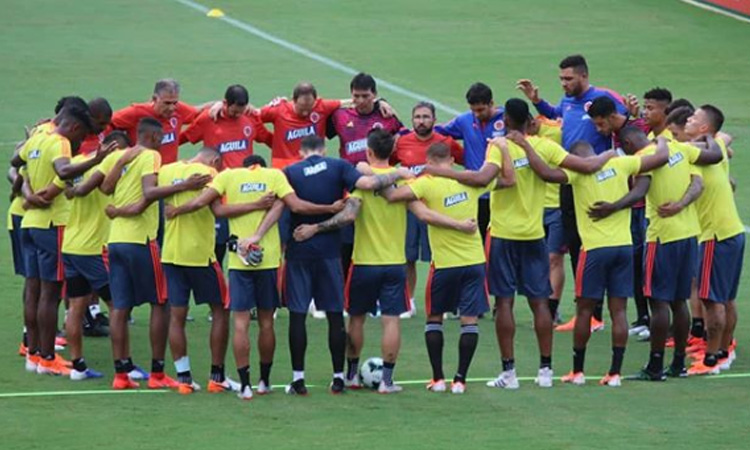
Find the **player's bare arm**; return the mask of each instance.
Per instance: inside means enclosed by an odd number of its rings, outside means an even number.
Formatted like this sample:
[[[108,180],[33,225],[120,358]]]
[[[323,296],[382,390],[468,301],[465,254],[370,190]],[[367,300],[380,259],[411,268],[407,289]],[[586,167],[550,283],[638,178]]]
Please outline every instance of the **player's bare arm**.
[[[407,186],[394,187],[391,185],[381,190],[380,193],[389,203],[411,201],[418,200],[416,196],[412,190]]]
[[[165,210],[165,215],[169,220],[180,215],[190,213],[212,204],[215,200],[220,199],[220,194],[215,190],[211,188],[206,188],[199,195],[188,202],[177,207],[170,205],[166,205]]]
[[[706,143],[706,148],[701,150],[698,158],[695,162],[696,165],[708,165],[715,164],[721,162],[723,158],[723,154],[720,147],[713,137],[709,135],[705,135],[703,138]]]
[[[100,186],[100,190],[105,194],[110,195],[114,192],[116,186],[123,172],[123,168],[137,157],[144,149],[142,146],[138,145],[125,151],[119,159],[115,163],[110,171],[106,174],[105,178]]]
[[[252,236],[240,240],[238,244],[240,248],[244,253],[248,252],[251,245],[255,245],[259,243],[270,229],[278,222],[284,209],[284,202],[277,199],[271,208],[266,213],[264,217]]]
[[[71,187],[69,191],[72,197],[84,197],[86,196],[101,185],[105,178],[105,176],[100,172],[96,171],[87,179],[84,182],[72,187]]]
[[[639,173],[645,173],[656,169],[666,164],[669,159],[669,150],[666,138],[660,135],[657,141],[657,151],[653,154],[646,155],[641,157],[641,165]]]
[[[105,209],[106,215],[111,219],[118,217],[134,217],[142,214],[151,203],[144,198],[141,198],[138,202],[118,207],[110,204]]]
[[[144,197],[148,202],[152,202],[169,197],[177,193],[192,190],[200,190],[210,182],[212,178],[209,174],[194,174],[187,178],[184,182],[168,186],[158,186],[158,179],[156,174],[151,174],[142,177],[142,184]]]
[[[53,162],[55,172],[60,178],[64,180],[75,178],[102,162],[104,158],[114,151],[118,145],[116,141],[113,141],[106,144],[103,144],[99,146],[94,157],[81,162],[80,163],[72,164],[69,158],[59,158]]]
[[[531,145],[525,139],[521,134],[515,131],[511,131],[508,136],[508,139],[520,146],[525,152],[531,168],[541,179],[547,182],[563,184],[568,182],[567,174],[560,169],[551,167],[544,161],[539,156]]]
[[[299,242],[307,240],[319,233],[323,232],[327,232],[339,229],[354,222],[361,208],[362,199],[350,197],[345,201],[344,209],[329,219],[325,221],[315,224],[303,224],[298,226],[294,231],[293,236],[295,240]]]
[[[486,163],[477,171],[465,170],[461,171],[457,171],[447,167],[427,164],[423,172],[436,176],[453,179],[467,186],[482,187],[491,183],[493,179],[497,178],[500,173],[500,169],[496,164]]]
[[[404,168],[399,168],[394,171],[384,174],[371,175],[360,177],[354,186],[358,189],[365,190],[378,191],[388,186],[393,185],[397,180],[413,178],[414,176],[410,171]]]
[[[338,200],[332,204],[328,205],[318,205],[305,200],[300,199],[295,193],[291,193],[282,198],[282,200],[287,207],[295,214],[308,215],[314,215],[335,214],[341,211],[344,207],[344,200]]]
[[[513,166],[512,159],[509,152],[507,144],[507,140],[503,138],[499,138],[500,141],[496,144],[501,150],[502,166],[496,184],[496,189],[508,188],[514,186],[516,183],[515,170]]]
[[[456,230],[468,234],[474,234],[478,228],[476,220],[472,218],[460,221],[439,213],[430,209],[422,201],[416,200],[408,203],[409,210],[421,221],[433,226]]]
[[[663,218],[671,217],[678,214],[697,199],[701,194],[703,190],[703,185],[702,178],[697,175],[692,175],[690,184],[683,196],[678,202],[669,202],[659,206],[658,211],[659,216]]]
[[[211,210],[216,217],[229,218],[237,217],[256,211],[269,209],[276,203],[276,195],[272,193],[268,193],[256,201],[252,202],[233,204],[223,204],[220,198],[214,199],[211,203]]]
[[[588,210],[588,216],[595,221],[601,220],[620,210],[631,207],[638,202],[644,199],[649,190],[651,179],[649,176],[638,176],[632,188],[627,194],[617,201],[613,203],[607,202],[597,202]]]
[[[516,88],[523,92],[526,97],[534,104],[540,103],[541,99],[539,96],[539,90],[537,86],[533,84],[532,80],[526,79],[522,79],[517,81]]]

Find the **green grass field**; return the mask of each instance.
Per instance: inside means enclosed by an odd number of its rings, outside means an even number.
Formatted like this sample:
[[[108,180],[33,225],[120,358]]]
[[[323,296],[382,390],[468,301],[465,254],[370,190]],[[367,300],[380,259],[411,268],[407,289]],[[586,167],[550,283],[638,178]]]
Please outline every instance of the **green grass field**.
[[[403,322],[403,346],[396,373],[397,379],[411,381],[402,395],[383,397],[364,391],[333,398],[324,388],[330,376],[325,323],[310,319],[307,382],[314,385],[308,398],[290,398],[278,392],[245,404],[230,396],[193,395],[186,398],[173,393],[14,397],[5,394],[108,389],[112,370],[108,339],[87,339],[86,352],[90,366],[107,372],[104,381],[83,383],[26,374],[16,352],[21,330],[21,280],[13,276],[7,239],[0,240],[0,419],[3,449],[108,447],[115,448],[238,448],[242,446],[333,448],[345,446],[446,447],[638,448],[685,445],[701,448],[740,448],[749,437],[750,365],[743,347],[750,340],[749,309],[745,300],[750,281],[745,275],[740,295],[739,358],[728,375],[655,384],[628,383],[616,391],[595,385],[609,365],[609,332],[593,335],[587,357],[588,385],[581,388],[559,385],[543,392],[526,379],[518,392],[499,392],[471,382],[466,396],[429,395],[421,383],[431,375],[423,340],[423,316]],[[592,83],[639,95],[656,84],[699,104],[710,102],[722,108],[728,118],[724,129],[737,137],[732,172],[738,180],[737,201],[745,223],[750,223],[750,186],[742,176],[749,171],[750,103],[750,26],[673,1],[538,0],[534,2],[425,0],[362,2],[329,0],[219,1],[204,4],[291,42],[461,110],[466,87],[479,79],[492,85],[498,102],[519,94],[513,89],[516,78],[530,77],[540,86],[543,97],[556,102],[562,92],[557,83],[557,62],[566,55],[581,52],[589,59]],[[23,127],[49,115],[60,95],[106,96],[115,108],[148,99],[155,80],[166,76],[181,80],[184,100],[195,104],[221,97],[227,84],[244,83],[258,106],[276,95],[288,95],[297,81],[312,80],[323,97],[347,98],[350,76],[277,46],[174,1],[121,0],[60,2],[7,0],[0,18],[0,143],[9,160],[13,141],[22,138]],[[538,357],[528,307],[518,301],[516,357],[520,376],[534,376]],[[206,310],[198,309],[189,330],[193,370],[199,383],[206,383],[208,363]],[[500,368],[492,321],[483,320],[480,342],[470,376],[492,378]],[[286,337],[287,320],[283,311],[277,323],[278,348],[272,379],[276,385],[288,382],[291,374]],[[148,366],[147,309],[140,309],[131,332],[135,362]],[[571,335],[557,334],[554,353],[556,373],[561,376],[571,368]],[[446,323],[446,374],[455,371],[458,323]],[[623,371],[633,372],[647,359],[647,344],[630,342]],[[413,100],[385,89],[381,92],[407,120]],[[372,319],[363,357],[379,354],[379,323]],[[567,318],[573,311],[570,276],[562,309]],[[1,184],[0,205],[7,207],[8,184]],[[234,376],[234,363],[228,358],[228,373]],[[257,367],[257,352],[253,351],[253,372]],[[422,272],[418,298],[423,299]],[[440,110],[439,120],[451,118]]]

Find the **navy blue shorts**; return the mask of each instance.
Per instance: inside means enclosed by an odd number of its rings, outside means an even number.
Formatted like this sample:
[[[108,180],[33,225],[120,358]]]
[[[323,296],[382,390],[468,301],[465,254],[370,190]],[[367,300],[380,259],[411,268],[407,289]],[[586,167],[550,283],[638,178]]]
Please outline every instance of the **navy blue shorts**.
[[[64,227],[51,227],[46,229],[34,228],[26,228],[22,230],[22,240],[24,259],[24,268],[27,278],[37,278],[44,281],[57,282],[62,282],[64,279],[64,268],[61,251],[64,231]]]
[[[22,233],[21,224],[23,217],[16,215],[11,215],[11,222],[12,228],[9,232],[11,244],[13,262],[14,272],[17,275],[24,277],[26,276],[22,237]]]
[[[597,300],[603,300],[605,293],[610,297],[620,297],[625,298],[632,297],[634,289],[633,278],[633,252],[631,244],[623,246],[598,248],[590,251],[582,249],[579,256],[575,279],[575,290],[576,298],[581,298]]]
[[[558,208],[545,208],[543,222],[545,233],[545,241],[546,241],[549,253],[564,254],[568,251],[563,227],[562,216],[562,211]]]
[[[225,245],[228,240],[230,235],[229,230],[229,225],[228,218],[217,217],[215,220],[215,245]]]
[[[426,310],[428,315],[441,315],[447,312],[457,313],[464,317],[476,317],[489,311],[485,264],[475,264],[477,265],[437,269],[431,265],[426,287]]]
[[[746,238],[743,232],[735,236],[720,241],[710,240],[700,244],[700,258],[701,264],[698,278],[699,298],[715,302],[724,303],[736,299],[741,276]]]
[[[645,216],[645,207],[631,208],[631,231],[633,247],[633,252],[639,252],[643,253],[646,239],[647,222]]]
[[[410,262],[420,261],[427,262],[431,262],[431,251],[428,238],[427,225],[419,220],[411,211],[407,211],[407,224],[406,247],[406,259]]]
[[[227,287],[223,272],[218,262],[214,262],[206,267],[191,267],[164,263],[163,268],[167,283],[167,291],[169,295],[169,305],[179,307],[187,307],[192,293],[194,300],[196,304],[222,304],[226,310],[229,303]]]
[[[345,310],[352,315],[363,315],[369,312],[375,313],[379,302],[382,315],[391,316],[397,316],[410,309],[409,295],[406,283],[406,265],[351,265],[349,271],[344,292],[345,298]]]
[[[73,298],[85,296],[95,291],[99,292],[104,288],[109,285],[109,271],[107,266],[107,262],[102,255],[81,255],[63,254],[64,270],[68,296]]]
[[[294,259],[285,261],[282,286],[282,299],[284,304],[291,312],[300,313],[307,313],[310,301],[314,299],[316,310],[330,312],[343,312],[343,299],[344,279],[340,258],[316,259]]]
[[[291,228],[291,213],[289,209],[285,207],[283,210],[278,222],[278,227],[282,246],[291,240],[293,231]]]
[[[262,310],[274,310],[280,306],[278,287],[278,269],[267,269],[263,270],[229,270],[230,311],[242,312],[249,311],[255,308]]]
[[[698,247],[696,238],[689,238],[664,244],[658,242],[647,242],[646,247],[646,256],[644,260],[644,296],[657,300],[663,301],[684,300],[690,297],[692,280],[696,275],[696,261],[698,257]]]
[[[491,237],[488,259],[489,263],[489,272],[488,277],[490,293],[494,296],[504,298],[509,298],[514,296],[516,292],[530,299],[547,299],[552,292],[549,280],[549,259],[547,246],[544,239],[525,241],[511,240]]]
[[[112,243],[108,244],[110,275],[110,288],[113,295],[113,308],[118,309],[129,309],[144,303],[159,304],[165,304],[167,300],[167,286],[160,260],[160,253],[158,244],[153,240],[146,244],[122,243]]]

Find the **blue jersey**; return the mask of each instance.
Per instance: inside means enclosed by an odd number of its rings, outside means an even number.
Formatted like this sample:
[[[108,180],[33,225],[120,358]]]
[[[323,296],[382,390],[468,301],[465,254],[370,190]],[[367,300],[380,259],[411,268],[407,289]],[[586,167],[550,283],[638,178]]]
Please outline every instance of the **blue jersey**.
[[[344,191],[354,191],[356,181],[362,176],[350,163],[343,160],[314,155],[283,169],[291,185],[299,198],[318,204],[331,204],[344,197]],[[317,234],[312,238],[303,242],[291,240],[287,244],[286,259],[312,259],[335,258],[340,256],[341,235],[338,229],[330,232]],[[329,219],[331,215],[320,215],[312,216],[291,213],[291,224],[292,232],[299,224],[314,224]]]
[[[488,139],[505,135],[505,128],[503,118],[504,112],[503,108],[498,108],[498,111],[486,122],[480,122],[470,110],[459,115],[445,125],[439,125],[435,127],[435,131],[453,138],[463,140],[464,150],[464,165],[467,170],[477,170],[481,168],[484,163]]]
[[[579,97],[564,96],[561,100],[559,105],[553,106],[543,100],[535,105],[538,112],[547,117],[553,119],[562,118],[562,146],[568,151],[576,141],[583,140],[589,142],[597,155],[611,148],[611,137],[599,134],[593,122],[587,113],[589,107],[596,98],[604,96],[612,98],[615,102],[617,111],[622,114],[627,114],[627,110],[618,95],[608,90],[591,86],[588,90]]]

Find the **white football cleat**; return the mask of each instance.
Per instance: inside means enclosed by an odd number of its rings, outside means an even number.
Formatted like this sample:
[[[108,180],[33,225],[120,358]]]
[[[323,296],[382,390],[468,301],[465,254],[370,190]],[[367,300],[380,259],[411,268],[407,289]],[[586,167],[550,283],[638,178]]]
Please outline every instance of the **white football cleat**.
[[[538,374],[535,379],[535,383],[540,387],[545,388],[551,388],[553,385],[553,376],[554,374],[552,369],[546,367],[538,369]]]
[[[403,388],[395,383],[390,385],[386,385],[385,383],[380,383],[380,384],[377,391],[379,394],[391,394],[398,393],[403,391]]]
[[[272,391],[272,387],[266,384],[265,381],[260,380],[256,388],[256,393],[259,395],[263,395],[270,394]]]
[[[428,383],[426,387],[428,391],[435,392],[446,392],[447,389],[445,381],[442,379],[440,380],[432,380]]]
[[[493,388],[512,389],[510,390],[518,389],[520,386],[517,378],[515,368],[510,370],[501,372],[497,378],[486,383],[487,386]]]
[[[238,393],[238,398],[242,400],[250,400],[253,398],[253,394],[252,390],[250,386],[246,386],[243,390]]]

